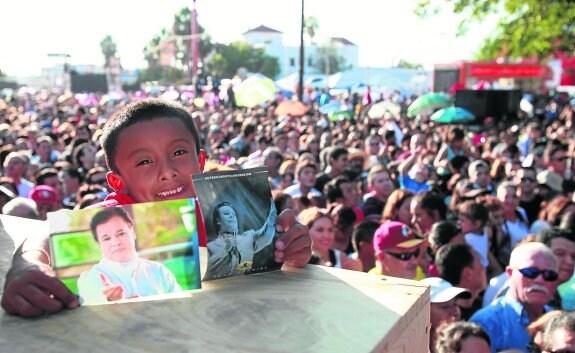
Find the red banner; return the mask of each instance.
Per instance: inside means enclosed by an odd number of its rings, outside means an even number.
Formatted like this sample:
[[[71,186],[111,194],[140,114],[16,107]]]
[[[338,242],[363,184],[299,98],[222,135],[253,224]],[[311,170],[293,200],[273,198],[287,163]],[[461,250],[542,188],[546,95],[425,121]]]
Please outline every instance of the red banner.
[[[509,65],[487,64],[469,64],[469,77],[485,78],[492,77],[496,78],[507,77],[543,77],[543,67],[539,65]]]

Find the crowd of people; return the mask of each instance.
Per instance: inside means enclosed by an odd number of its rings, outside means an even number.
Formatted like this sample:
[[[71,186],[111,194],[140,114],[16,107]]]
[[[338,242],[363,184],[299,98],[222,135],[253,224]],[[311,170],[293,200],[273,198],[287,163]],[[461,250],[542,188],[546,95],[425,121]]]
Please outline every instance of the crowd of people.
[[[313,253],[309,263],[423,281],[431,287],[431,352],[478,352],[516,350],[527,352],[575,352],[575,316],[569,311],[575,309],[575,203],[572,198],[575,190],[575,101],[563,96],[549,97],[544,109],[511,121],[496,116],[480,127],[434,124],[426,114],[408,119],[403,112],[413,97],[403,97],[397,92],[385,98],[403,107],[401,114],[389,112],[374,118],[368,114],[372,98],[350,93],[333,98],[328,92],[309,89],[303,98],[310,111],[301,116],[275,114],[278,101],[248,109],[235,106],[233,98],[212,104],[195,105],[193,101],[182,101],[189,110],[207,158],[204,171],[266,166],[277,212],[290,208],[299,213],[299,221],[309,228]],[[112,190],[106,176],[110,163],[100,145],[103,125],[113,112],[142,96],[127,94],[124,98],[83,105],[73,96],[40,91],[0,99],[0,208],[4,214],[45,220],[46,213],[64,208],[79,209],[101,202]],[[320,106],[336,100],[356,114],[351,118],[333,118],[320,112]],[[154,132],[150,131],[142,139],[154,139]]]

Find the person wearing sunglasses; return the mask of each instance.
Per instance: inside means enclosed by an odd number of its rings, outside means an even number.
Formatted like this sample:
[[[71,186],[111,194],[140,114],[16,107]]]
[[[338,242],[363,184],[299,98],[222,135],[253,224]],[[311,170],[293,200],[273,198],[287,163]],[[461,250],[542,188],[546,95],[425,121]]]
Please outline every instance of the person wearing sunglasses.
[[[526,351],[531,338],[526,327],[552,308],[547,305],[556,292],[558,281],[558,264],[553,252],[544,244],[537,242],[532,242],[519,245],[512,251],[509,264],[506,270],[509,288],[505,295],[497,299],[489,305],[478,311],[470,318],[470,322],[475,322],[482,326],[492,339],[491,344],[492,352],[510,349],[518,349]]]
[[[575,353],[575,312],[571,311],[566,311],[554,317],[546,324],[544,334],[544,348],[543,353]]]
[[[376,260],[376,267],[369,272],[374,274],[390,276],[408,279],[416,279],[418,260],[421,253],[421,247],[424,240],[416,238],[412,230],[406,225],[400,222],[391,221],[386,222],[379,226],[375,232],[373,243]]]

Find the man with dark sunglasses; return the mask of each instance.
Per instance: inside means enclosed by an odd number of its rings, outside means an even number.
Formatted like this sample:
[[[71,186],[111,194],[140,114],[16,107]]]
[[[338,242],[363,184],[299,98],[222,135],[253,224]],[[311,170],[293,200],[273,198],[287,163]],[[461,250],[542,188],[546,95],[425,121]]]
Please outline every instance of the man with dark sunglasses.
[[[513,181],[517,188],[517,195],[519,198],[519,206],[525,210],[530,225],[536,220],[541,209],[541,204],[544,199],[537,191],[537,185],[536,170],[532,167],[523,167],[519,170],[518,170]]]
[[[406,225],[400,222],[385,222],[376,229],[374,236],[373,245],[376,258],[376,267],[369,272],[371,273],[408,279],[415,279],[417,271],[418,259],[421,253],[421,247],[424,240],[416,238],[412,230]]]
[[[546,324],[544,334],[544,343],[545,349],[542,353],[575,353],[575,312],[570,311],[564,312],[554,317]]]
[[[552,251],[544,244],[537,242],[532,242],[519,245],[512,251],[509,264],[506,270],[509,286],[507,293],[473,315],[469,320],[479,324],[485,329],[491,338],[491,348],[492,352],[510,349],[518,349],[526,351],[530,340],[526,327],[552,308],[547,305],[556,292],[558,275],[558,268],[557,261]]]

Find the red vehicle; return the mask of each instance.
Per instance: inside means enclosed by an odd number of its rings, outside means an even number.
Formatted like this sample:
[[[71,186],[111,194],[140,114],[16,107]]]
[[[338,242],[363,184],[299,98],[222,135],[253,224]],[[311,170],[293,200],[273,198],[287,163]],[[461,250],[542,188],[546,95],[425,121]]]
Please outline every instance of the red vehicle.
[[[523,91],[535,91],[544,92],[546,88],[545,82],[551,78],[551,71],[546,65],[529,63],[506,64],[502,64],[494,62],[468,62],[462,61],[449,64],[436,64],[433,73],[432,90],[435,92],[452,92],[454,88],[459,89],[470,89],[477,85],[484,84],[488,84],[492,87],[521,89]]]

